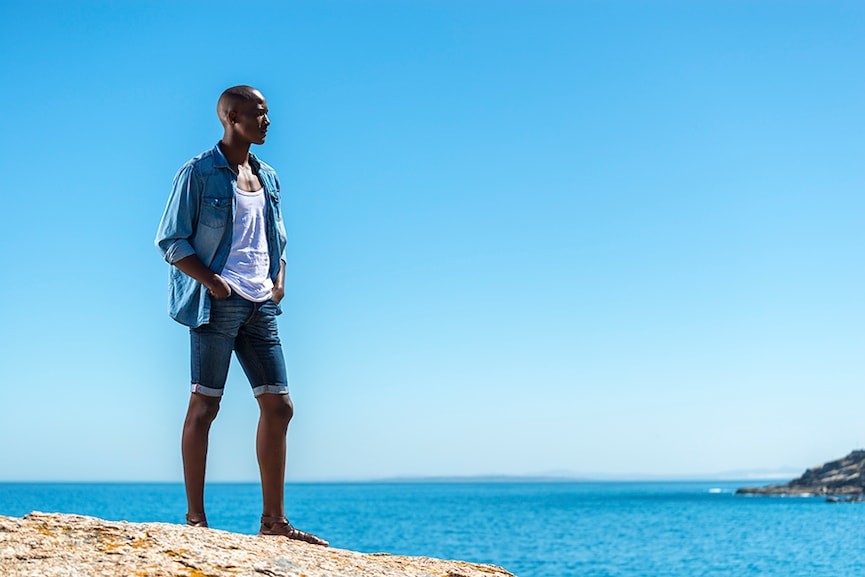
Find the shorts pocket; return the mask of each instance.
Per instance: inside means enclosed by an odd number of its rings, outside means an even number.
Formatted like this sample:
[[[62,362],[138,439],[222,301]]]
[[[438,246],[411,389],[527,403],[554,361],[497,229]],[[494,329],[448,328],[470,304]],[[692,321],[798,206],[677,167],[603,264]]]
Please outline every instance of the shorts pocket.
[[[262,307],[262,312],[276,316],[281,315],[282,313],[281,303],[279,304],[275,303],[272,299],[266,302]]]

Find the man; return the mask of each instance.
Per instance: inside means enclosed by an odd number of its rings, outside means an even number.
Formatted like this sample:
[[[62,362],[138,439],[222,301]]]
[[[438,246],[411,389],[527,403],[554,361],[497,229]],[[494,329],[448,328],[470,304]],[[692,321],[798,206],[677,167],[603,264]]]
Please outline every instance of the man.
[[[262,484],[263,506],[260,535],[278,535],[326,546],[328,542],[293,527],[285,517],[284,492],[287,428],[293,412],[276,319],[284,292],[284,251],[286,235],[281,215],[279,182],[275,171],[249,152],[251,144],[264,144],[270,124],[266,100],[258,90],[247,85],[228,88],[218,100],[217,112],[224,129],[222,140],[212,149],[190,160],[178,171],[156,236],[156,246],[170,265],[169,312],[173,319],[191,328],[191,394],[182,437],[183,468],[188,505],[187,524],[207,528],[204,504],[205,466],[210,425],[217,414],[233,350],[252,387],[260,409],[256,446]]]

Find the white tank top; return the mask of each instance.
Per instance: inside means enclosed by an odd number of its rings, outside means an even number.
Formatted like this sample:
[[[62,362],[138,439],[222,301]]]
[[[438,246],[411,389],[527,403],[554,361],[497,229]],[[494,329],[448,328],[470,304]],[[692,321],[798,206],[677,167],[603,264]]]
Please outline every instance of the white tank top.
[[[263,302],[271,299],[273,283],[269,276],[270,265],[266,232],[266,206],[264,188],[254,192],[250,192],[237,189],[235,196],[235,208],[232,243],[227,262],[221,275],[234,291],[246,299],[255,302]]]

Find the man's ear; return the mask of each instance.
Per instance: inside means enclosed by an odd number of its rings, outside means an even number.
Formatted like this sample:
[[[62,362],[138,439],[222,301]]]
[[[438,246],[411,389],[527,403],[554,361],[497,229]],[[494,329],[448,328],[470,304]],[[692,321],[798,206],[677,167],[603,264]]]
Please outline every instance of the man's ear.
[[[237,116],[237,112],[234,110],[229,110],[226,116],[229,124],[234,124],[236,121]]]

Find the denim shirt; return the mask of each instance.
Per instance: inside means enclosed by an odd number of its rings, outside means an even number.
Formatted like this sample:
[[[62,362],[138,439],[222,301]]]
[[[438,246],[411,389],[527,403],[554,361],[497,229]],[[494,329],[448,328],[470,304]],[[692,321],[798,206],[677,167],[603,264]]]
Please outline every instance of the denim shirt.
[[[218,144],[214,148],[195,157],[182,166],[175,176],[172,189],[157,232],[155,243],[157,248],[170,265],[194,253],[211,271],[220,274],[227,262],[232,242],[237,174],[229,165]],[[250,165],[266,191],[266,230],[270,263],[270,278],[275,281],[285,257],[286,234],[281,214],[279,181],[275,170],[250,153]],[[171,265],[169,279],[169,315],[181,324],[194,328],[209,322],[210,312],[210,296],[202,284]]]

